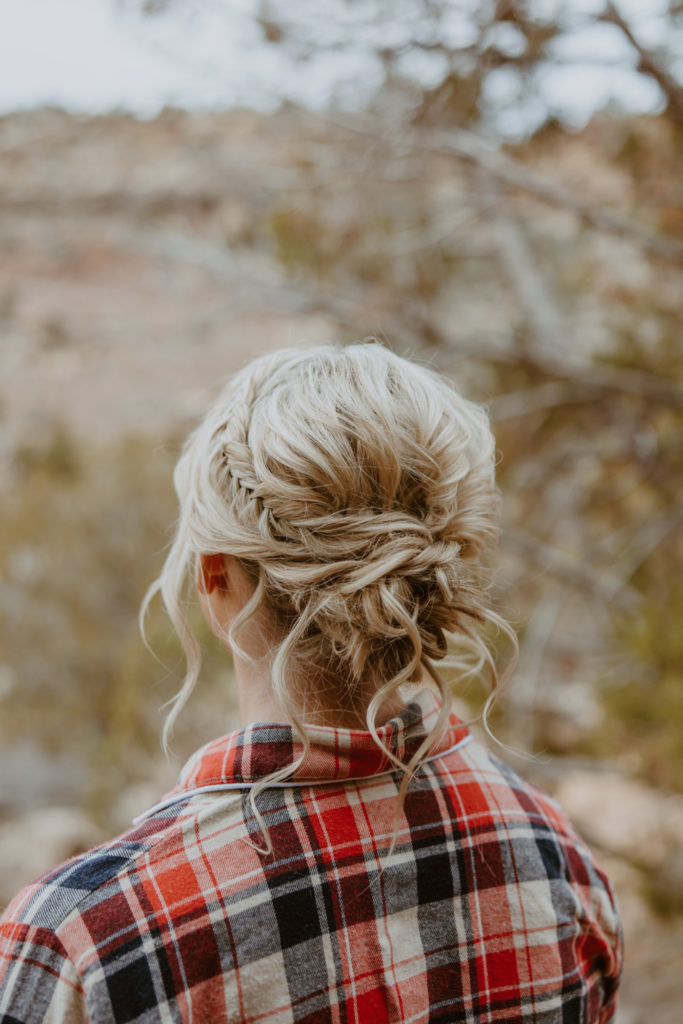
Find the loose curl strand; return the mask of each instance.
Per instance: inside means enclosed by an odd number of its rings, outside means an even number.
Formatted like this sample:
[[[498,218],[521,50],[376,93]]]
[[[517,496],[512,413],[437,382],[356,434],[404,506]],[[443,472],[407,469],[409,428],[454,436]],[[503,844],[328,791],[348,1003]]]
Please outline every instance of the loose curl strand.
[[[181,509],[176,534],[160,576],[147,592],[141,611],[141,623],[151,599],[159,592],[186,654],[187,667],[182,686],[172,701],[162,736],[166,748],[174,726],[200,675],[201,652],[184,610],[202,555],[234,555],[254,580],[254,593],[223,639],[240,656],[239,634],[262,608],[277,627],[270,664],[272,690],[304,747],[297,762],[257,782],[251,791],[251,803],[269,853],[271,841],[255,800],[271,783],[291,777],[310,749],[306,718],[331,706],[324,688],[313,685],[331,675],[339,681],[331,702],[335,708],[364,714],[366,726],[390,763],[403,773],[397,802],[394,843],[409,781],[447,731],[453,695],[442,669],[455,669],[461,676],[488,676],[490,692],[480,716],[490,736],[488,717],[502,683],[513,667],[518,645],[514,631],[490,606],[488,579],[479,559],[497,540],[498,497],[494,480],[495,447],[485,410],[461,397],[444,378],[373,341],[340,348],[285,349],[253,361],[232,378],[185,445],[173,477]],[[381,739],[376,722],[381,707],[418,683],[435,691],[440,705],[436,721],[406,765]],[[492,629],[508,639],[512,653],[506,672],[500,673],[487,635]]]

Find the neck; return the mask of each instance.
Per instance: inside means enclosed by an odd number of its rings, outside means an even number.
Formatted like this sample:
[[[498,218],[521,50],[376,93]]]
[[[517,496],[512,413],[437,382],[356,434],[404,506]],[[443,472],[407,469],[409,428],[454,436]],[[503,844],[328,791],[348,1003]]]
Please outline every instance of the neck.
[[[291,724],[291,719],[283,708],[272,690],[269,666],[261,662],[249,662],[234,654],[235,677],[238,694],[240,721],[242,726],[257,722],[273,722]]]
[[[258,722],[293,724],[292,719],[273,691],[269,663],[263,660],[251,662],[235,655],[234,662],[241,726]],[[336,676],[307,680],[303,694],[301,718],[306,725],[350,729],[367,730],[366,712],[367,699],[341,706],[334,701],[334,694],[345,693],[346,681]],[[404,703],[395,693],[381,704],[376,715],[375,726],[381,726],[404,709]]]
[[[291,716],[273,690],[271,678],[272,654],[280,632],[265,606],[261,606],[239,633],[239,645],[249,657],[241,657],[239,650],[233,651],[241,726],[257,722],[293,724]],[[365,680],[350,688],[348,677],[330,668],[297,669],[295,698],[301,722],[308,725],[367,730],[366,714],[368,705],[382,681]],[[201,556],[198,589],[201,607],[213,631],[226,647],[231,624],[253,595],[254,584],[233,556]],[[375,718],[375,725],[380,726],[403,710],[404,704],[397,694],[381,703]]]

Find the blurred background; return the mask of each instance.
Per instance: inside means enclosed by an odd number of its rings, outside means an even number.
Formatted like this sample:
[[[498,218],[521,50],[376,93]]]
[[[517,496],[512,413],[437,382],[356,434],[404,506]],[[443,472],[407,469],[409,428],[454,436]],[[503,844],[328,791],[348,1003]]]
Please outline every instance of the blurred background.
[[[227,375],[255,355],[285,344],[378,337],[403,354],[429,361],[490,410],[499,445],[504,534],[497,560],[497,603],[520,633],[521,662],[493,717],[494,730],[520,754],[503,756],[561,800],[617,884],[627,935],[627,962],[619,1024],[679,1022],[683,960],[683,210],[683,3],[672,0],[484,0],[305,0],[287,5],[255,0],[28,0],[0,8],[0,903],[43,869],[120,829],[171,786],[184,756],[237,721],[230,665],[207,637],[204,677],[177,730],[170,761],[159,752],[163,705],[177,690],[183,660],[164,614],[154,607],[148,629],[158,662],[144,649],[136,626],[139,601],[161,565],[176,511],[170,476],[179,444]],[[476,714],[484,692],[453,683],[462,714]]]

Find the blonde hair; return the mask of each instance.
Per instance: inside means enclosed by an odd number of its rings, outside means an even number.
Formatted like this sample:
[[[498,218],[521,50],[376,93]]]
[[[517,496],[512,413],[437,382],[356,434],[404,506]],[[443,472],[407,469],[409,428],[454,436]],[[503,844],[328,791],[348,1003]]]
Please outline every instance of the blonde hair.
[[[201,652],[183,609],[185,587],[195,579],[201,554],[234,555],[254,578],[255,592],[225,638],[237,651],[240,629],[264,605],[282,628],[272,652],[272,689],[304,744],[301,760],[259,782],[252,790],[252,805],[271,849],[254,799],[268,784],[291,776],[310,748],[304,717],[317,695],[295,687],[294,680],[343,679],[343,691],[333,694],[337,707],[363,709],[369,733],[402,773],[397,820],[411,776],[447,730],[451,703],[450,688],[437,666],[448,663],[449,640],[459,652],[449,660],[469,674],[487,670],[492,688],[483,713],[484,724],[500,683],[496,663],[482,632],[491,624],[517,644],[512,628],[491,609],[478,557],[496,541],[498,504],[494,478],[495,447],[485,410],[461,397],[442,376],[393,353],[375,341],[348,346],[281,350],[252,361],[231,379],[185,445],[173,478],[181,507],[176,535],[160,576],[147,593],[141,614],[159,590],[186,653],[187,673],[165,723],[164,743],[199,677]],[[437,721],[407,765],[401,763],[379,738],[375,721],[379,707],[405,684],[424,682],[438,693],[441,706]]]

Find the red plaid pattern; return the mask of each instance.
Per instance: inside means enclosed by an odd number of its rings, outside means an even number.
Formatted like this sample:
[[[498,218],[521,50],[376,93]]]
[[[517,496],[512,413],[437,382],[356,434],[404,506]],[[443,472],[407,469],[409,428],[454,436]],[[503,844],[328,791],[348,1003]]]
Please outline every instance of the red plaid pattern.
[[[557,805],[476,744],[454,717],[450,732],[410,785],[395,849],[389,855],[399,777],[366,732],[315,728],[310,753],[291,781],[263,792],[258,801],[275,850],[265,857],[248,842],[263,842],[248,799],[252,782],[292,761],[302,752],[289,726],[256,724],[211,743],[189,761],[175,790],[125,835],[50,872],[16,897],[0,921],[0,1020],[6,1024],[42,1022],[263,1022],[267,1024],[489,1023],[604,1024],[613,1017],[621,959],[619,920],[610,886]],[[415,703],[380,731],[399,758],[408,759],[424,734],[423,711]]]

